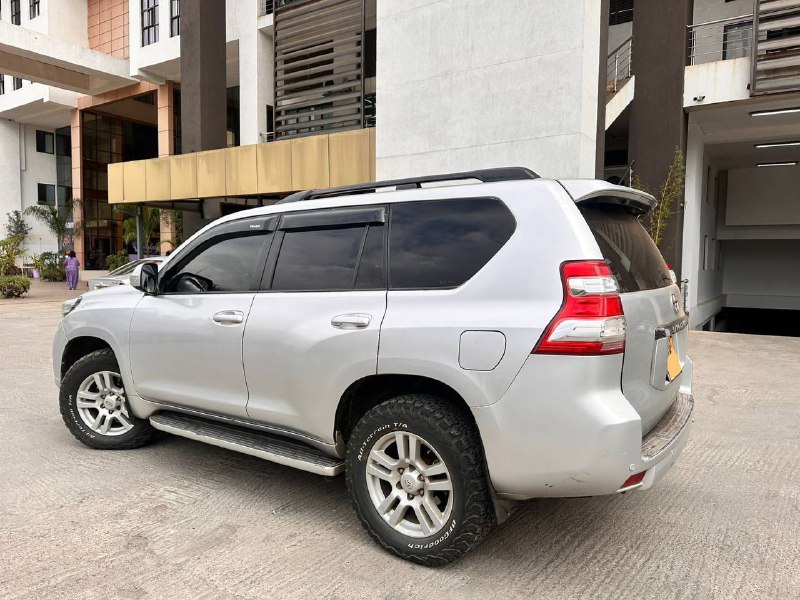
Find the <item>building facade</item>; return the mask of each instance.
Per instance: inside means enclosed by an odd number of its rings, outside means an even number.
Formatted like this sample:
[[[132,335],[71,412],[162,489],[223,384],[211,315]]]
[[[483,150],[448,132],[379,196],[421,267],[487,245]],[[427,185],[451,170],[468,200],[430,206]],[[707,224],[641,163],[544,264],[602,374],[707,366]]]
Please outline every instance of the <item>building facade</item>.
[[[109,255],[126,249],[124,220],[146,208],[162,208],[162,227],[151,236],[164,252],[179,237],[228,212],[270,202],[301,189],[496,166],[524,165],[547,177],[603,177],[626,184],[635,179],[657,193],[667,176],[677,148],[685,155],[686,198],[674,207],[661,249],[682,280],[693,327],[722,328],[738,309],[800,311],[800,283],[782,274],[800,270],[800,203],[796,199],[800,154],[800,0],[576,0],[395,2],[367,0],[0,0],[0,220],[8,211],[77,197],[72,244],[88,269],[103,269]],[[26,243],[32,252],[56,249],[56,240],[38,224]]]

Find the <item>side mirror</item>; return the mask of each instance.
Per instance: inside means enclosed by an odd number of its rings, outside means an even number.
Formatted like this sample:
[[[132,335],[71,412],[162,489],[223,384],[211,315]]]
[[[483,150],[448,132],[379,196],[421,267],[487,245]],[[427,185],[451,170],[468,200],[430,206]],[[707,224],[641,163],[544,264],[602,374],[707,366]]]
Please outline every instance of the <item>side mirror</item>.
[[[137,265],[130,277],[130,285],[148,295],[157,295],[158,289],[158,267],[156,263],[150,262]]]

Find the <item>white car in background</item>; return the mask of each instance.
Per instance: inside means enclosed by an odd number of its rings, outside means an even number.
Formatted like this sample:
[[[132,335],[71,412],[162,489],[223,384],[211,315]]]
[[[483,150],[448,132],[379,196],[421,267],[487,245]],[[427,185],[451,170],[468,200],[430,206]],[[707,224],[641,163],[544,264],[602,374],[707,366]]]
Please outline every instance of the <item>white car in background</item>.
[[[162,256],[152,256],[132,261],[116,269],[101,277],[95,277],[88,280],[88,288],[90,291],[118,285],[128,285],[130,277],[137,265],[147,262],[152,262],[161,263],[167,258]]]

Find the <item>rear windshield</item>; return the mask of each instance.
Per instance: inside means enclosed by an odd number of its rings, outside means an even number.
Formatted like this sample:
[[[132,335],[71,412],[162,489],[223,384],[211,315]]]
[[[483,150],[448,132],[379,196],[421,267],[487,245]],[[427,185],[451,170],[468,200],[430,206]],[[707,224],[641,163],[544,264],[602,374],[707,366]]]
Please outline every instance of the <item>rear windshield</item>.
[[[670,286],[672,282],[665,262],[658,249],[636,216],[624,207],[609,205],[582,207],[581,211],[587,222],[603,254],[620,285],[622,292],[632,292],[655,289]]]

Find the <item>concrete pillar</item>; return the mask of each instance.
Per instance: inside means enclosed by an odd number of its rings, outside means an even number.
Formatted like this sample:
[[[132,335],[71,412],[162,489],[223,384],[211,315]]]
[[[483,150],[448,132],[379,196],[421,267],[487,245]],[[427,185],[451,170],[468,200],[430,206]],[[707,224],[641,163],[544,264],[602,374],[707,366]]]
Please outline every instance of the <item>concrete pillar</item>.
[[[598,90],[598,98],[596,141],[595,178],[603,179],[605,162],[605,118],[607,102],[607,83],[608,41],[609,35],[608,26],[610,18],[610,0],[601,0],[601,19],[599,65]]]
[[[702,242],[700,233],[703,201],[704,197],[706,170],[704,164],[704,142],[702,128],[697,123],[690,123],[688,127],[686,151],[685,207],[683,213],[683,225],[681,273],[683,278],[688,279],[688,304],[690,311],[690,326],[694,327],[697,323],[697,315],[693,313],[698,304],[698,275],[700,268],[701,246]]]
[[[174,155],[174,83],[169,81],[159,86],[157,92],[158,120],[158,151],[159,157]],[[159,254],[164,255],[175,247],[177,240],[177,233],[172,214],[162,212],[160,223],[160,233]]]
[[[239,36],[240,129],[240,145],[246,145],[260,143],[259,133],[267,133],[267,120],[266,105],[274,103],[274,60],[273,39],[257,28],[258,0],[244,0],[239,4],[237,13]]]
[[[687,27],[691,22],[693,0],[637,0],[634,11],[633,34],[633,62],[636,79],[636,93],[631,109],[629,148],[629,159],[635,161],[635,172],[644,185],[652,191],[659,190],[667,175],[676,147],[686,150],[686,118],[683,107],[684,72],[687,59]],[[661,244],[661,250],[665,258],[677,271],[681,262],[683,211],[680,206],[674,206],[677,213],[670,221]]]
[[[180,39],[181,61],[181,91],[182,149],[183,153],[226,147],[226,3],[218,0],[184,0],[181,4],[181,34]]]
[[[72,198],[83,199],[82,180],[82,147],[81,114],[79,109],[73,109],[71,113],[71,132]],[[73,234],[76,256],[82,265],[86,265],[85,255],[86,251],[83,227],[83,213],[82,206],[79,200],[73,207],[73,222],[75,226]]]

